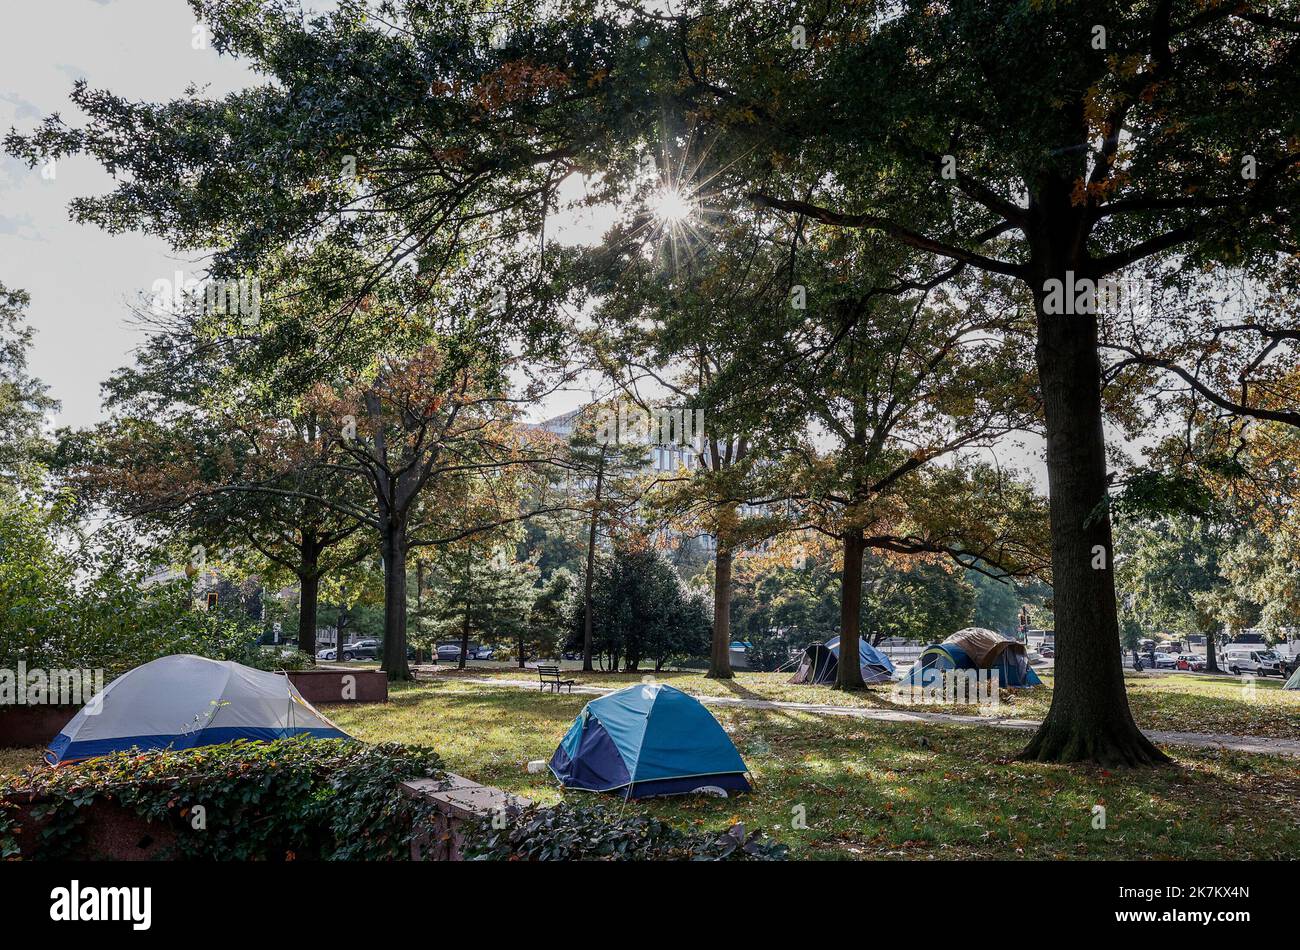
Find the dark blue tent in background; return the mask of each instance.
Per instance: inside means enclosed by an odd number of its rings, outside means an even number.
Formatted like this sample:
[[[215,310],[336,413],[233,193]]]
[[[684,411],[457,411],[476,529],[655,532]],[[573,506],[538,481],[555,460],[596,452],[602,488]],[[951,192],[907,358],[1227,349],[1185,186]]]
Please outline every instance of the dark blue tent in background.
[[[815,643],[806,648],[791,683],[832,684],[836,682],[838,666],[840,637],[828,639],[825,644]],[[864,682],[868,684],[888,682],[892,681],[895,671],[892,661],[882,652],[873,647],[863,639],[859,638],[859,662]]]
[[[636,684],[587,703],[550,759],[550,769],[565,787],[601,791],[619,791],[628,798],[686,793],[710,786],[733,792],[750,791],[745,764],[720,724],[695,698],[664,684]]]

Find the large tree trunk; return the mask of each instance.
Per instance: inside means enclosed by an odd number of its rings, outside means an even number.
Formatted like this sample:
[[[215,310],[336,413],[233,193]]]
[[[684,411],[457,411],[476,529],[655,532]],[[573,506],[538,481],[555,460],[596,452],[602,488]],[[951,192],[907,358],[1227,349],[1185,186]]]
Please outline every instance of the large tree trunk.
[[[719,535],[715,561],[714,598],[714,611],[709,669],[705,675],[710,678],[735,678],[730,663],[730,613],[732,586],[733,553],[723,537]]]
[[[390,522],[385,524],[383,543],[385,599],[383,654],[381,668],[387,673],[389,681],[404,681],[413,679],[407,660],[407,587],[406,564],[407,547],[404,524],[394,524]]]
[[[420,619],[423,615],[422,605],[423,583],[423,562],[417,560],[415,577],[416,579],[416,617]],[[416,663],[421,665],[424,661],[423,646],[422,645],[415,647],[416,659]]]
[[[464,670],[466,667],[470,633],[470,605],[468,601],[464,604],[464,614],[462,623],[460,655],[458,661],[458,669]]]
[[[464,595],[462,607],[463,612],[460,647],[457,665],[458,670],[466,670],[471,620],[471,599],[472,565],[473,550],[472,546],[467,546],[465,550],[464,581]]]
[[[303,531],[299,549],[300,553],[298,575],[300,590],[298,633],[298,649],[315,658],[320,575],[319,562],[320,547],[312,534]]]
[[[1206,661],[1205,672],[1210,673],[1220,673],[1221,671],[1217,663],[1215,631],[1211,628],[1204,631],[1206,643]]]
[[[604,461],[603,456],[598,466],[594,500],[589,531],[589,536],[584,583],[584,615],[583,672],[590,672],[594,670],[592,662],[593,636],[593,617],[592,596],[594,576],[594,563],[603,476]]]
[[[1020,758],[1048,762],[1090,761],[1109,766],[1144,766],[1168,761],[1137,727],[1129,709],[1123,677],[1114,582],[1112,533],[1107,507],[1107,484],[1096,317],[1085,313],[1045,314],[1043,283],[1034,288],[1038,325],[1037,360],[1045,418],[1049,488],[1056,654],[1054,698],[1045,720]],[[1077,267],[1076,277],[1090,276]]]
[[[314,658],[317,650],[316,637],[319,598],[319,576],[314,567],[299,577],[300,595],[298,626],[298,649]]]
[[[861,673],[858,643],[860,631],[860,616],[862,593],[862,571],[865,546],[860,529],[844,534],[843,565],[841,584],[841,617],[839,651],[835,689],[846,690],[866,688]]]

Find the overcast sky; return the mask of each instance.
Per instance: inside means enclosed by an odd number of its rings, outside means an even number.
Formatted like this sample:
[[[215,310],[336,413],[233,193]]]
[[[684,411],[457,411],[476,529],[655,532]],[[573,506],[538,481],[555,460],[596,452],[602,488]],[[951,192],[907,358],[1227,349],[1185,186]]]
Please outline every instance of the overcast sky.
[[[178,269],[190,280],[202,274],[203,260],[175,256],[163,241],[133,233],[114,235],[68,220],[68,201],[79,195],[103,194],[113,181],[91,158],[77,157],[58,163],[51,178],[0,152],[0,283],[31,293],[30,322],[37,330],[31,371],[50,385],[53,396],[63,403],[55,424],[83,426],[102,418],[99,386],[116,368],[129,363],[142,335],[131,323],[128,304],[160,280],[171,280]],[[129,98],[161,101],[181,95],[193,83],[217,97],[258,80],[234,59],[220,57],[195,34],[198,24],[184,0],[5,0],[0,27],[0,130],[31,131],[42,117],[57,111],[74,124],[84,117],[69,99],[73,84],[79,78]],[[551,234],[566,240],[597,239],[609,217],[598,210],[550,222]],[[580,391],[556,397],[533,415],[538,417],[572,408],[589,397]]]
[[[188,280],[202,274],[203,260],[175,256],[163,241],[133,233],[114,235],[69,221],[68,202],[78,195],[103,194],[113,181],[92,159],[77,156],[58,163],[52,177],[0,153],[0,283],[31,293],[30,323],[37,331],[31,369],[63,404],[55,424],[84,427],[102,418],[99,385],[118,367],[129,363],[142,334],[130,324],[129,302],[180,269]],[[30,131],[43,116],[58,112],[75,125],[84,118],[68,98],[76,79],[130,98],[161,101],[182,95],[187,86],[194,83],[216,97],[254,82],[257,78],[237,61],[220,57],[194,33],[198,26],[185,0],[5,0],[0,22],[0,130]],[[595,211],[578,221],[559,222],[562,238],[595,240],[609,215]],[[590,398],[581,391],[556,396],[529,416],[535,419],[569,409]],[[1044,489],[1045,481],[1037,450],[1027,452],[1010,446],[1002,462],[1031,468]]]
[[[130,233],[116,236],[69,221],[68,202],[75,196],[105,193],[112,184],[110,177],[90,158],[78,157],[59,162],[51,179],[7,156],[0,157],[0,282],[27,290],[33,298],[28,318],[37,331],[31,371],[51,385],[52,395],[64,404],[57,423],[81,426],[100,419],[99,384],[116,368],[127,363],[141,336],[128,323],[127,302],[179,269],[195,277],[202,263],[175,257],[162,241]],[[74,123],[83,117],[69,99],[74,81],[82,77],[92,85],[134,98],[164,99],[180,95],[190,82],[219,95],[247,84],[252,76],[233,60],[220,58],[209,48],[194,48],[196,22],[184,0],[5,0],[0,30],[0,128],[28,131],[44,116],[57,111]]]

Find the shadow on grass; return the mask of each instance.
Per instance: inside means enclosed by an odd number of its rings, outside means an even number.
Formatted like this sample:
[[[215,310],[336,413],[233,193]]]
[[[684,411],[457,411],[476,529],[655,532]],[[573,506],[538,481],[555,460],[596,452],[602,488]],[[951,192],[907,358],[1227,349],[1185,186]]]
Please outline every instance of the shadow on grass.
[[[765,711],[745,711],[736,733],[739,744],[760,735],[770,751],[749,761],[757,776],[754,795],[731,802],[648,803],[647,808],[664,817],[693,820],[732,813],[788,842],[799,856],[894,856],[1040,858],[1282,858],[1300,844],[1300,830],[1284,816],[1297,782],[1286,761],[1218,753],[1192,753],[1170,768],[1121,773],[1088,766],[1052,766],[1012,761],[1025,738],[971,727],[929,727],[848,720],[794,723]],[[1252,815],[1250,842],[1223,823],[1226,800],[1231,812]],[[1094,828],[1094,805],[1107,808],[1107,829]],[[808,829],[790,828],[800,806]]]
[[[754,793],[725,800],[699,796],[623,802],[619,797],[561,790],[548,772],[528,773],[527,762],[547,759],[589,696],[556,696],[508,687],[480,686],[449,680],[396,689],[388,705],[331,707],[330,716],[361,740],[419,742],[436,748],[451,770],[547,804],[561,800],[659,816],[682,827],[714,829],[738,820],[788,843],[796,857],[1107,858],[1284,858],[1300,850],[1300,830],[1289,817],[1300,788],[1293,761],[1208,750],[1178,750],[1179,764],[1157,770],[1117,772],[1089,767],[1013,762],[1027,736],[979,727],[881,722],[782,710],[713,706],[754,776]],[[1095,805],[1106,807],[1107,828],[1093,828]],[[750,699],[745,684],[733,684],[734,694]]]

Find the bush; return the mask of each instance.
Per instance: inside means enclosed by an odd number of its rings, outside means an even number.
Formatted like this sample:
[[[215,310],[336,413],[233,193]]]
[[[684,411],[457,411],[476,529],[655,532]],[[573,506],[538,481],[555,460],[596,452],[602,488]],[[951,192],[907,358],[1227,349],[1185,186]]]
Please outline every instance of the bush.
[[[0,487],[0,659],[0,668],[15,668],[20,660],[30,668],[103,669],[108,679],[161,656],[184,653],[237,662],[263,669],[299,668],[311,664],[311,658],[281,657],[256,645],[262,631],[258,623],[233,611],[195,609],[191,583],[184,579],[147,585],[146,558],[122,532],[104,528],[91,540],[78,536],[69,498],[46,506]]]
[[[496,828],[491,816],[475,824],[466,832],[463,853],[466,859],[552,861],[577,860],[784,860],[788,849],[755,832],[747,836],[741,824],[719,833],[685,833],[658,819],[642,815],[613,813],[601,806],[586,809],[563,803],[549,807],[530,806],[503,828]]]
[[[299,737],[264,743],[242,741],[184,751],[123,752],[56,769],[37,767],[0,784],[0,857],[63,859],[77,855],[88,807],[99,801],[114,801],[136,815],[176,831],[176,847],[167,857],[216,860],[392,860],[408,858],[413,829],[430,818],[431,806],[423,800],[402,795],[397,785],[403,780],[443,777],[442,763],[432,748],[394,744],[369,745],[345,740],[313,740]],[[33,849],[20,855],[17,837],[17,805],[32,799],[39,800],[30,817],[43,824]],[[204,828],[194,828],[196,806],[202,806]]]
[[[711,640],[712,608],[706,596],[689,593],[673,565],[659,549],[644,547],[616,547],[611,554],[598,560],[593,577],[593,648],[596,653],[609,656],[614,670],[622,658],[626,670],[636,670],[644,659],[653,661],[657,671],[668,661],[707,657]],[[581,584],[576,584],[570,606],[566,650],[582,650],[585,618]]]

